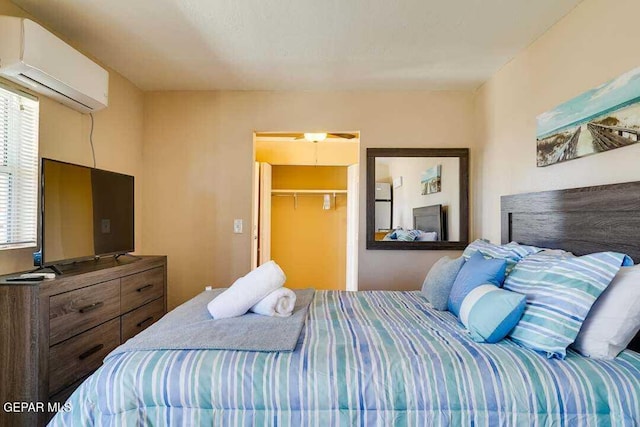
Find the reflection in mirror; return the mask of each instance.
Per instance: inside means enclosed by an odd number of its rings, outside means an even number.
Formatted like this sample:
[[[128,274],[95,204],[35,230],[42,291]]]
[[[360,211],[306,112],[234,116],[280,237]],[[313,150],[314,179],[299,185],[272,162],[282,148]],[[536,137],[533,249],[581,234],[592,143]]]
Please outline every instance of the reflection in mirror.
[[[468,244],[469,228],[469,150],[465,148],[367,148],[367,186],[366,249],[415,250],[461,250]]]
[[[404,242],[409,241],[423,242],[444,241],[456,242],[460,240],[460,159],[456,157],[375,157],[375,208],[374,217],[376,241]]]

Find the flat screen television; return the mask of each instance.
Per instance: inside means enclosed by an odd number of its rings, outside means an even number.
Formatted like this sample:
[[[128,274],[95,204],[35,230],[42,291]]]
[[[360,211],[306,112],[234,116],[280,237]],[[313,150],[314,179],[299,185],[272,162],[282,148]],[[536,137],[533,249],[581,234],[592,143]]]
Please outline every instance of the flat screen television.
[[[42,190],[41,195],[41,267],[67,263],[101,256],[123,254],[134,251],[134,177],[128,175],[42,158],[41,179]]]

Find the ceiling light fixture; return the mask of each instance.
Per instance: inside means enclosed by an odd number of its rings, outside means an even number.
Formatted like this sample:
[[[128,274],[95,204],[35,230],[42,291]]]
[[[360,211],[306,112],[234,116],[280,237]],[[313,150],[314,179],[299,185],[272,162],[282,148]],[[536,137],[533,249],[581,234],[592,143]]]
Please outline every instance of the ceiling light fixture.
[[[312,142],[320,142],[324,141],[327,137],[327,133],[304,133],[304,137],[307,141]]]

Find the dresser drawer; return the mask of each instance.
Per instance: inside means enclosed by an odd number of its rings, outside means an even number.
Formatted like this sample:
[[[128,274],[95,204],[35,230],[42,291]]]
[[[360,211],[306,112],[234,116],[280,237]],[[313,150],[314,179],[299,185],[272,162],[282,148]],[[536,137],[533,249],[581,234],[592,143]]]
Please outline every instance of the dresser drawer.
[[[164,295],[164,270],[161,266],[146,271],[121,278],[121,301],[120,303],[121,313],[126,313]]]
[[[104,357],[120,344],[120,318],[117,318],[49,348],[49,395],[52,395],[101,366]]]
[[[120,279],[110,281],[75,290],[50,297],[49,306],[50,331],[49,333],[50,345],[54,345],[62,341],[115,317],[120,314]]]
[[[123,342],[134,336],[145,329],[158,320],[165,314],[163,297],[158,299],[122,316],[122,326],[121,338]]]

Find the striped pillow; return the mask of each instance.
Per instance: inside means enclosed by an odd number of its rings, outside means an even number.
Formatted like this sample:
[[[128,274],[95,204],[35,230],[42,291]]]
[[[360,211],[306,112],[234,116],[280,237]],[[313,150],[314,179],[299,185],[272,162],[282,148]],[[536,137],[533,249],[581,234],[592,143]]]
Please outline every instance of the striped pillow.
[[[396,239],[399,241],[414,241],[419,237],[421,232],[418,230],[397,230],[396,233]]]
[[[482,239],[478,239],[468,245],[463,252],[463,257],[467,260],[478,251],[487,258],[503,259],[507,261],[507,265],[506,274],[508,275],[518,262],[528,256],[541,251],[541,249],[536,247],[523,245],[513,242],[503,245],[496,245]]]
[[[384,240],[410,241],[414,241],[418,239],[418,238],[422,232],[419,230],[409,230],[397,229],[387,234],[383,239]]]
[[[574,258],[560,257],[542,254],[532,255],[519,262],[505,281],[503,288],[527,295],[527,303],[523,317],[510,334],[511,338],[522,345],[538,351],[546,352],[549,358],[556,357],[564,360],[567,347],[575,340],[582,324],[594,302],[610,283],[622,265],[632,265],[631,261],[626,255],[612,252],[602,252]]]
[[[526,304],[526,299],[525,295],[501,289],[491,284],[484,284],[474,289],[465,297],[461,306],[459,318],[469,332],[471,337],[474,341],[492,343],[500,341],[511,331],[521,318]]]

